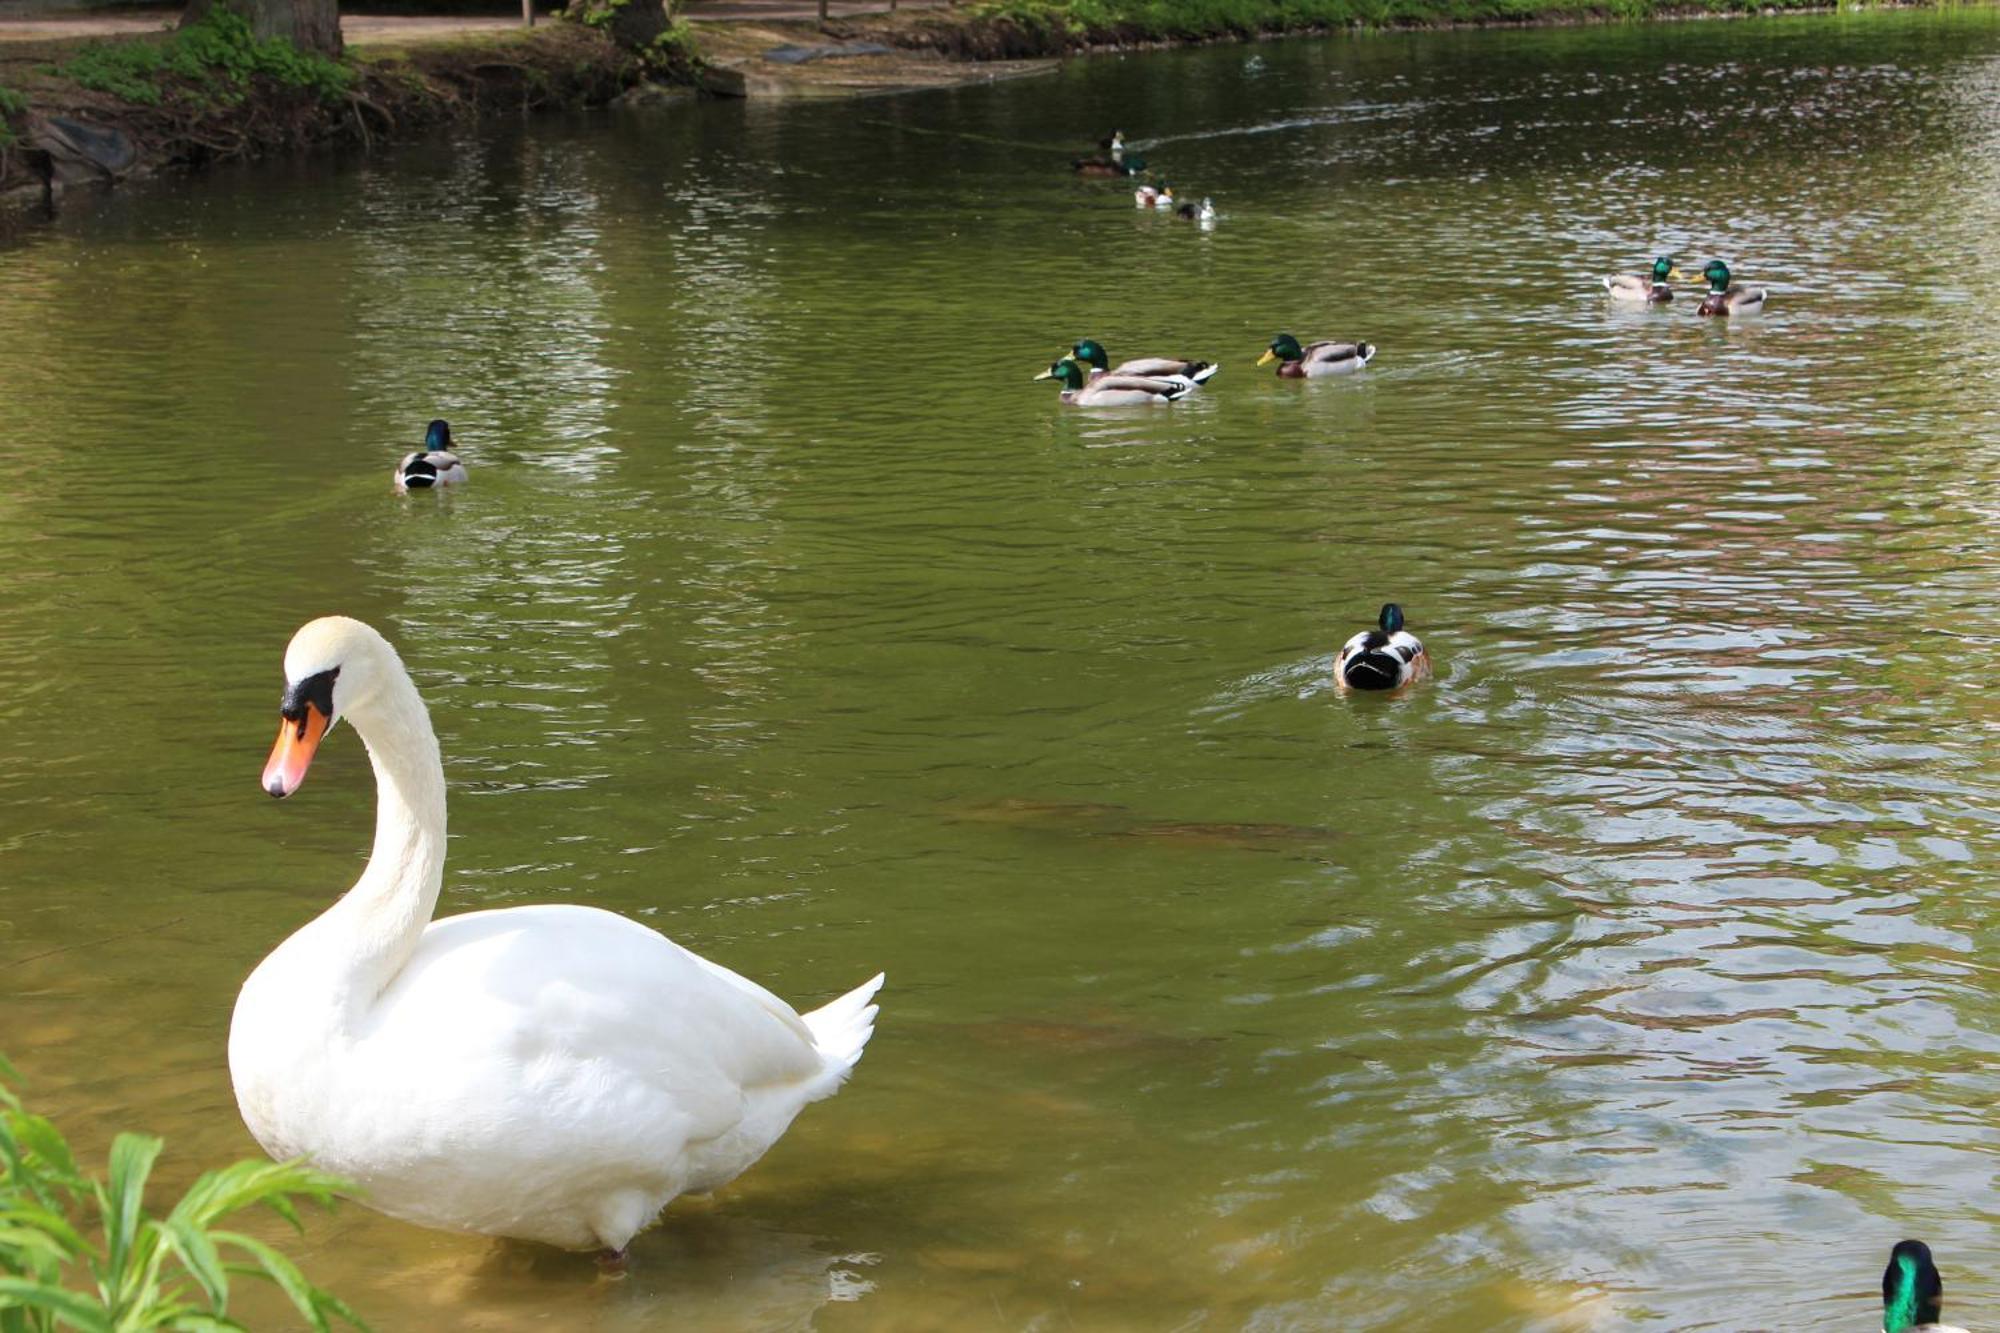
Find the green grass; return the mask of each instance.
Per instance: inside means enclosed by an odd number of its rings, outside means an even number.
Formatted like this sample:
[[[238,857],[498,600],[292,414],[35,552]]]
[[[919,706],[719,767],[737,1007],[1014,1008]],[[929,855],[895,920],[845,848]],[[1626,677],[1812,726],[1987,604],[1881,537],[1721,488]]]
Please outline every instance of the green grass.
[[[0,85],[0,149],[14,144],[16,136],[7,122],[9,118],[25,111],[29,103],[24,96]]]
[[[200,104],[239,105],[258,81],[309,92],[325,102],[336,102],[348,94],[355,76],[337,61],[304,52],[282,40],[258,41],[244,18],[230,10],[216,7],[199,22],[179,30],[166,40],[107,43],[87,49],[54,72],[79,84],[141,105],[156,106],[177,89]]]
[[[334,1318],[364,1330],[363,1322],[339,1300],[310,1283],[291,1260],[266,1242],[218,1224],[259,1204],[300,1226],[294,1200],[304,1197],[328,1204],[343,1182],[298,1163],[246,1161],[203,1174],[163,1217],[147,1210],[144,1191],[162,1140],[130,1133],[116,1136],[103,1179],[81,1170],[67,1142],[47,1119],[28,1112],[11,1085],[19,1079],[0,1057],[0,1333],[152,1333],[243,1333],[244,1326],[228,1316],[231,1276],[255,1276],[275,1283],[315,1333],[330,1333]]]
[[[1190,38],[1329,27],[1495,22],[1571,17],[1639,18],[1662,12],[1694,9],[1715,12],[1755,11],[1770,3],[1779,8],[1819,7],[1828,0],[984,0],[965,11],[979,18],[1009,21],[1031,30],[1065,34],[1073,40],[1087,41],[1102,37]]]

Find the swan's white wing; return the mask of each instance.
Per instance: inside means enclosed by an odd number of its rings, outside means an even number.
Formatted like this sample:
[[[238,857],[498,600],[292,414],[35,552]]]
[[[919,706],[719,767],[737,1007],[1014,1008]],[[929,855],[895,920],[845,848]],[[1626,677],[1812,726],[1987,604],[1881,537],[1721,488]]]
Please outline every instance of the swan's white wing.
[[[414,1073],[440,1064],[481,1071],[483,1088],[461,1093],[510,1098],[509,1080],[540,1089],[536,1101],[573,1096],[578,1112],[672,1119],[693,1142],[729,1132],[742,1118],[746,1093],[824,1076],[826,1064],[794,1010],[769,992],[680,947],[655,931],[613,913],[578,906],[548,905],[474,913],[437,920],[425,931],[415,954],[372,1008],[366,1038],[395,1048],[394,1064]],[[432,1079],[429,1086],[452,1086],[451,1079]]]

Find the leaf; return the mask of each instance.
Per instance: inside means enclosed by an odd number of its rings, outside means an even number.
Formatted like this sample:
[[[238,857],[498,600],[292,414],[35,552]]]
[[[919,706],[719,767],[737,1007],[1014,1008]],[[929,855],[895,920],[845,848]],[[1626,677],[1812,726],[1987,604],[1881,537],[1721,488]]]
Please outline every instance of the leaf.
[[[228,1294],[228,1281],[217,1247],[204,1231],[176,1213],[163,1224],[162,1234],[166,1244],[200,1286],[217,1313],[226,1313]]]
[[[15,1118],[14,1128],[21,1145],[40,1159],[40,1164],[64,1183],[74,1183],[79,1177],[73,1155],[65,1139],[46,1118],[24,1112]]]
[[[109,1158],[107,1190],[100,1197],[107,1239],[106,1273],[102,1275],[113,1291],[121,1291],[126,1284],[128,1262],[139,1235],[145,1186],[153,1164],[164,1143],[156,1137],[121,1132],[114,1140]]]
[[[89,1333],[113,1333],[113,1326],[102,1306],[88,1296],[63,1288],[10,1277],[0,1277],[0,1310],[15,1308],[43,1310],[68,1326]]]
[[[350,1308],[331,1295],[313,1286],[290,1260],[268,1244],[242,1233],[218,1231],[212,1233],[212,1240],[238,1248],[255,1258],[263,1274],[278,1286],[318,1333],[331,1333],[326,1314],[331,1312],[357,1328],[366,1330],[367,1326]]]
[[[170,1322],[164,1323],[159,1327],[179,1333],[249,1333],[244,1326],[231,1319],[200,1311],[187,1311],[173,1316]]]

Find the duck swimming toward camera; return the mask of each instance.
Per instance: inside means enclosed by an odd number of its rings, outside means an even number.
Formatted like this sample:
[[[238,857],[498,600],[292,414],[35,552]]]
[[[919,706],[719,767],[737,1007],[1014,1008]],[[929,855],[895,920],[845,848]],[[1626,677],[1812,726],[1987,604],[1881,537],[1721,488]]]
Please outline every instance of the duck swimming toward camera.
[[[1678,270],[1670,257],[1660,256],[1653,263],[1650,278],[1628,274],[1609,275],[1600,279],[1612,300],[1636,303],[1663,303],[1671,301],[1674,295],[1669,280],[1687,280],[1687,275]]]
[[[1377,351],[1372,343],[1324,341],[1303,345],[1291,334],[1281,333],[1271,343],[1257,363],[1260,367],[1274,360],[1280,361],[1276,374],[1283,378],[1316,378],[1348,373],[1366,367]]]
[[[769,991],[631,919],[593,907],[552,903],[434,917],[446,851],[446,779],[427,709],[393,647],[370,626],[339,616],[304,625],[287,647],[280,729],[261,782],[277,798],[297,791],[322,740],[345,716],[366,746],[378,782],[374,851],[351,890],[267,955],[242,986],[231,1020],[227,1056],[238,1107],[251,1134],[276,1159],[304,1158],[359,1185],[370,1207],[417,1224],[622,1256],[627,1243],[680,1193],[714,1191],[757,1162],[807,1104],[833,1094],[851,1073],[872,1033],[881,976],[805,1015]]]
[[[399,493],[415,490],[436,488],[465,482],[469,477],[462,461],[451,449],[452,442],[449,423],[442,419],[430,421],[427,430],[424,449],[406,455],[397,465],[394,472],[394,488]]]
[[[1183,203],[1175,210],[1176,216],[1203,224],[1212,224],[1217,216],[1211,199],[1204,195],[1198,206],[1192,203]]]
[[[1066,357],[1033,379],[1056,379],[1064,385],[1059,400],[1071,406],[1129,406],[1176,401],[1199,387],[1193,379],[1180,375],[1156,376],[1110,373],[1087,378],[1082,366],[1074,359]]]
[[[1382,606],[1377,628],[1355,634],[1342,646],[1335,663],[1336,679],[1342,688],[1362,690],[1394,690],[1430,676],[1432,664],[1422,643],[1406,629],[1403,611],[1395,602]]]
[[[1725,263],[1716,259],[1705,266],[1702,276],[1710,285],[1710,291],[1703,297],[1696,314],[1703,316],[1724,316],[1762,312],[1769,291],[1762,287],[1733,287],[1731,271]]]
[[[1942,1282],[1926,1243],[1905,1239],[1894,1246],[1882,1282],[1884,1310],[1883,1333],[1967,1333],[1962,1328],[1941,1324]]]

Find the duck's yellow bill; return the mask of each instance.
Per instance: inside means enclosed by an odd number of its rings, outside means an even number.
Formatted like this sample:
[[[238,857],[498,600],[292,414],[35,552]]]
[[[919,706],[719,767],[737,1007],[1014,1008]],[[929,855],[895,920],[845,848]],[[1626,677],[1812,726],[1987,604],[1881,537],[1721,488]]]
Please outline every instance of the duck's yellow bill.
[[[1051,379],[1055,378],[1053,370],[1046,370],[1033,377],[1031,382]]]
[[[282,798],[297,790],[303,780],[329,724],[329,717],[309,702],[299,718],[282,717],[276,741],[263,771],[262,785],[272,796]]]
[[[1277,359],[1277,355],[1273,350],[1266,349],[1256,363],[1259,367],[1273,360]]]

